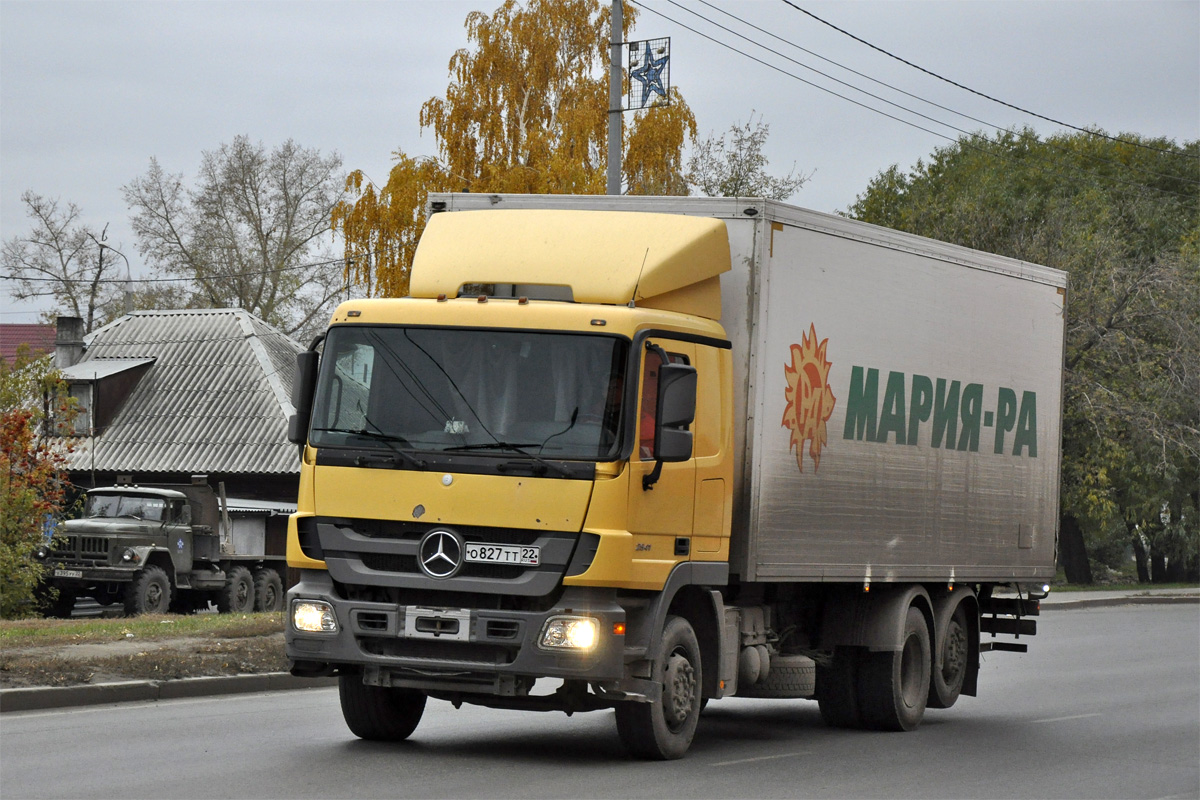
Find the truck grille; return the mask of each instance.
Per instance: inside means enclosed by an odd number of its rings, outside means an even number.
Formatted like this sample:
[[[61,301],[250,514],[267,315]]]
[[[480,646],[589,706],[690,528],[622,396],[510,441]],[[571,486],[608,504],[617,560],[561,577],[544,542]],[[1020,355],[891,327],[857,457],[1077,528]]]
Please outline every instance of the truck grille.
[[[102,537],[70,535],[63,537],[59,537],[54,540],[51,552],[51,558],[93,561],[105,561],[108,556],[107,540]]]
[[[554,592],[570,564],[580,534],[574,532],[509,529],[474,526],[451,526],[383,521],[316,518],[313,522],[322,555],[332,578],[339,583],[354,587],[378,587],[541,597]],[[418,551],[422,537],[435,528],[448,529],[466,542],[539,547],[539,565],[533,566],[493,563],[463,562],[450,578],[434,578],[422,571],[418,562]]]

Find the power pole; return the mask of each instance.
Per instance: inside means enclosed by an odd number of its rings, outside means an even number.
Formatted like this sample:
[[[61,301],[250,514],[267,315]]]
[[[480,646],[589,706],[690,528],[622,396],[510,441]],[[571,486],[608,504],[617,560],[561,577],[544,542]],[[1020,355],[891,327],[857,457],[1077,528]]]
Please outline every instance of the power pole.
[[[623,4],[622,0],[612,0],[610,50],[610,104],[608,122],[607,195],[621,195],[622,119],[622,72]]]

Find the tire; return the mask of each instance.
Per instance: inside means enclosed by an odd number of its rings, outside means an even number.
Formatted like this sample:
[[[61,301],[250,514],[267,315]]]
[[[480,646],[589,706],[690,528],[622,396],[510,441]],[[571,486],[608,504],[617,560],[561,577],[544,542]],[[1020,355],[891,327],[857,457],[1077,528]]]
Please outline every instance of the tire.
[[[279,573],[273,568],[268,567],[258,570],[254,575],[254,610],[260,612],[277,612],[282,610],[284,602],[282,583]]]
[[[49,588],[39,600],[39,608],[45,617],[49,617],[66,619],[71,617],[77,597],[76,592],[70,589],[58,588],[52,600],[48,595],[53,588]]]
[[[737,692],[738,696],[785,699],[790,698],[811,698],[814,692],[816,667],[812,659],[799,655],[777,655],[771,659],[770,668],[766,676],[757,683]]]
[[[960,602],[953,611],[942,634],[942,644],[933,663],[927,706],[933,708],[949,708],[954,704],[961,694],[967,672],[970,649],[969,644],[970,633],[968,628],[965,604]]]
[[[901,649],[894,652],[877,652],[865,654],[858,676],[858,695],[863,723],[866,727],[877,730],[910,731],[918,727],[923,717],[929,695],[931,654],[929,632],[924,615],[916,607],[910,607],[906,615]]]
[[[701,656],[697,638],[690,624],[683,617],[669,616],[664,627],[655,664],[656,674],[663,687],[661,700],[652,703],[622,702],[616,706],[616,725],[621,742],[632,755],[642,758],[664,760],[681,758],[689,748],[695,733],[700,715],[703,680]]]
[[[203,601],[199,599],[200,595],[193,591],[177,590],[169,608],[170,613],[185,615],[194,614],[201,605]]]
[[[154,565],[148,565],[136,574],[135,578],[126,588],[124,600],[124,609],[127,616],[135,616],[143,614],[162,614],[167,613],[172,601],[171,583],[164,569]]]
[[[235,566],[228,569],[225,585],[217,592],[217,605],[219,613],[247,613],[253,610],[255,601],[254,592],[254,583],[248,568],[241,566]]]
[[[814,692],[822,718],[829,727],[846,728],[862,728],[857,685],[859,665],[862,655],[858,648],[838,647],[829,666],[817,666],[815,673],[816,684]]]
[[[427,699],[425,694],[417,690],[364,685],[360,674],[343,674],[338,678],[341,709],[347,726],[357,737],[372,741],[400,741],[408,738],[416,728],[423,714]]]

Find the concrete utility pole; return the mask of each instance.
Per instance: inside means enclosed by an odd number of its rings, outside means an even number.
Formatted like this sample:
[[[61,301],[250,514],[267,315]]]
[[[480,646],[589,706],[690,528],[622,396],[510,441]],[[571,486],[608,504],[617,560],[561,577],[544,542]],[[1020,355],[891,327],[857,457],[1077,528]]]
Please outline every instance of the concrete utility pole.
[[[622,73],[623,5],[622,0],[613,0],[611,14],[610,63],[610,104],[608,122],[607,195],[621,195],[622,117]]]

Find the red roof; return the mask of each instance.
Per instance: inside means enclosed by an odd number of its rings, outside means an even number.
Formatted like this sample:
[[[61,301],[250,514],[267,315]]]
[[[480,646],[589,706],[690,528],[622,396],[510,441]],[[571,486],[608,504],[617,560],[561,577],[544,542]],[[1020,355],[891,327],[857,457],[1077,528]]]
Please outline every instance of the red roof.
[[[0,324],[0,358],[10,366],[15,363],[17,351],[21,344],[28,345],[31,356],[55,352],[56,329],[55,325],[39,324]]]

